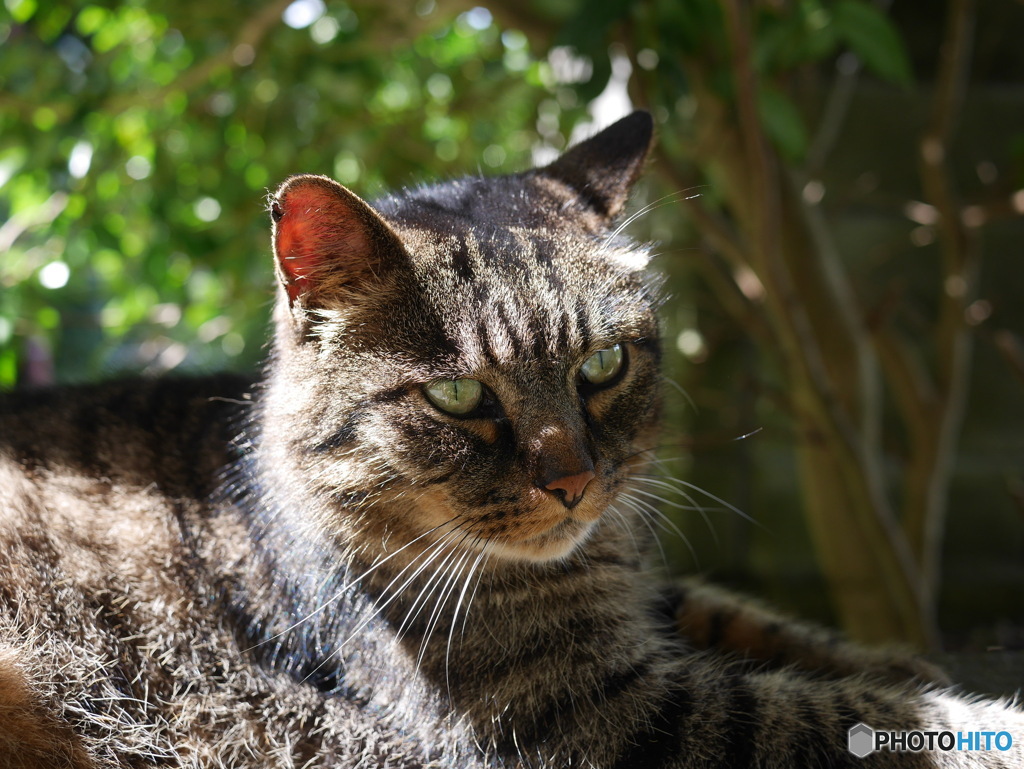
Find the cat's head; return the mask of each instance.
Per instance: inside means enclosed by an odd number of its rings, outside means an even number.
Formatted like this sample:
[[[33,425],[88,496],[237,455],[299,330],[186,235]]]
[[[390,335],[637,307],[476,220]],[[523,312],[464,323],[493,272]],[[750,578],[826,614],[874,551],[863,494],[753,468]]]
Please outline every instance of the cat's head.
[[[612,229],[648,152],[653,127],[649,116],[639,111],[573,148],[550,165],[512,176],[464,179],[406,191],[369,204],[325,177],[299,176],[284,182],[270,203],[279,287],[275,349],[264,413],[265,460],[288,479],[285,504],[313,516],[320,527],[393,549],[424,534],[423,542],[447,541],[453,549],[486,550],[511,559],[541,561],[564,556],[583,540],[608,507],[641,454],[650,448],[658,403],[659,351],[653,292],[643,274],[648,253]]]

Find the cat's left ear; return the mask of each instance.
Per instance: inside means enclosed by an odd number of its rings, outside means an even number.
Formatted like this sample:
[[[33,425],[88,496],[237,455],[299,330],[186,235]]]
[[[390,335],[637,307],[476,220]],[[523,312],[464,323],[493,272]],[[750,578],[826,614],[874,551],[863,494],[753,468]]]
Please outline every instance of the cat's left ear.
[[[652,141],[653,121],[650,114],[644,111],[635,111],[588,139],[572,147],[551,164],[537,171],[542,174],[562,181],[575,190],[585,204],[606,220],[611,220],[621,212],[627,201],[631,188],[641,172]]]
[[[286,180],[271,198],[270,205],[277,273],[291,304],[302,298],[305,306],[318,306],[325,297],[365,289],[401,259],[404,249],[394,232],[367,203],[343,186],[324,176],[300,175]]]

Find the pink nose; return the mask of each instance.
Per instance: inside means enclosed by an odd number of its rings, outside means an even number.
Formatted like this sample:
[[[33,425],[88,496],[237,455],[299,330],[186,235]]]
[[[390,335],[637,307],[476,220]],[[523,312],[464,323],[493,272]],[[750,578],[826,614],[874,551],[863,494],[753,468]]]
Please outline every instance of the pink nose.
[[[588,470],[577,474],[561,477],[546,484],[544,488],[560,496],[566,508],[570,509],[582,500],[585,488],[595,476],[594,471]]]

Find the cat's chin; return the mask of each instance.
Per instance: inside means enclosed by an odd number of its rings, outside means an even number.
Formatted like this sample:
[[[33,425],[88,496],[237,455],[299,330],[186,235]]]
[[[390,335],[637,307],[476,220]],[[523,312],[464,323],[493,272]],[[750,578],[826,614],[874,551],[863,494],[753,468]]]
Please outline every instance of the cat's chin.
[[[507,560],[522,562],[542,563],[561,559],[568,556],[587,539],[595,526],[597,520],[581,521],[570,517],[566,518],[541,534],[520,541],[498,540],[489,540],[486,547],[488,552]]]

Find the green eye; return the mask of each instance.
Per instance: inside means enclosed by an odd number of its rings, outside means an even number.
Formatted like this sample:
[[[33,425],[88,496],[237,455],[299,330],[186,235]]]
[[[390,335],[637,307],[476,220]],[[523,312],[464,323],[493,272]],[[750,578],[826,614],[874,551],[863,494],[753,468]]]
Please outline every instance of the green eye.
[[[446,412],[457,415],[466,415],[478,407],[482,399],[483,391],[481,383],[475,379],[467,379],[453,380],[436,380],[424,386],[424,391],[426,396],[434,405]]]
[[[624,361],[624,351],[622,345],[616,344],[611,347],[597,352],[588,358],[583,364],[580,371],[583,380],[592,384],[604,384],[615,378],[622,369]]]

